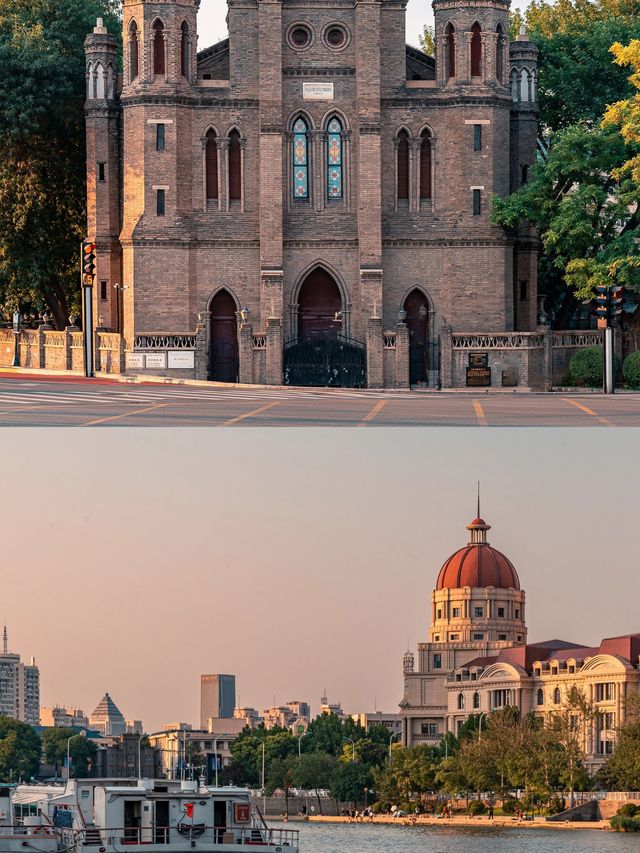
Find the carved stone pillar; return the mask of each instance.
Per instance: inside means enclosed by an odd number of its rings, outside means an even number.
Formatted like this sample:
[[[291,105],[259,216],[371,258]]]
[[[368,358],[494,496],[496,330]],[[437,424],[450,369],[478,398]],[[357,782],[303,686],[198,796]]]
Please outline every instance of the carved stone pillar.
[[[253,384],[253,333],[251,324],[240,322],[239,327],[238,341],[239,347],[239,382],[242,384]]]
[[[196,326],[195,355],[195,379],[206,380],[209,376],[209,334],[211,311],[203,311],[198,316],[198,322]]]
[[[276,317],[271,317],[267,319],[266,346],[266,383],[270,385],[281,385],[283,380],[283,343],[282,324],[280,318]]]
[[[384,355],[383,344],[382,321],[382,317],[372,317],[367,321],[366,344],[367,388],[382,388],[384,384],[383,359]]]
[[[451,388],[453,384],[453,360],[452,337],[452,327],[446,323],[441,326],[440,333],[440,360],[441,382],[442,388]]]
[[[399,321],[396,327],[396,384],[398,388],[410,388],[409,360],[409,334],[407,324],[403,321]]]

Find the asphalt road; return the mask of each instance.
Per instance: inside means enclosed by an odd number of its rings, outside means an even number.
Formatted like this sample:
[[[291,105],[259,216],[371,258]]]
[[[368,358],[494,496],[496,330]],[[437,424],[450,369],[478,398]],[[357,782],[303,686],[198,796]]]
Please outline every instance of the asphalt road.
[[[109,380],[60,377],[29,377],[23,374],[0,375],[0,426],[17,427],[69,426],[130,427],[224,426],[255,427],[306,427],[337,426],[349,427],[450,426],[481,427],[493,426],[580,427],[640,426],[640,394],[623,393],[606,397],[600,394],[576,393],[531,394],[527,393],[385,392],[351,390],[239,388],[219,386],[175,386],[159,384],[125,384]]]

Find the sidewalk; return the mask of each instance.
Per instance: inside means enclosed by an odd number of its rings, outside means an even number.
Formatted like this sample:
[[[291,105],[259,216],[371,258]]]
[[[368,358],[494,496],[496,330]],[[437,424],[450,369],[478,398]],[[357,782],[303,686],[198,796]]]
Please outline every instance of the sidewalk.
[[[612,831],[608,820],[593,822],[580,821],[572,822],[547,822],[544,817],[537,817],[532,821],[519,821],[511,816],[498,816],[492,821],[485,816],[456,816],[446,819],[440,818],[430,815],[396,818],[389,815],[377,815],[372,818],[362,818],[354,819],[342,816],[317,816],[309,816],[309,821],[318,822],[343,823],[372,823],[410,826],[414,825],[425,826],[437,826],[486,828],[499,827],[503,828],[558,829],[570,829],[574,830],[587,829],[608,830]]]

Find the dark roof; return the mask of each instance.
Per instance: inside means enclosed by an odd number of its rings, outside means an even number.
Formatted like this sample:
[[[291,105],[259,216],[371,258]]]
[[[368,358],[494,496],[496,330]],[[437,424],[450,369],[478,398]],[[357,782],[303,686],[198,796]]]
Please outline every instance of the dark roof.
[[[211,79],[225,80],[229,79],[229,39],[227,38],[197,53],[197,65],[198,77],[202,78],[204,74],[211,75]]]
[[[412,46],[406,45],[407,68],[406,75],[406,80],[435,80],[435,59],[422,51]]]
[[[498,660],[498,656],[490,656],[486,657],[479,657],[475,658],[459,667],[457,668],[462,669],[477,667],[486,668]]]

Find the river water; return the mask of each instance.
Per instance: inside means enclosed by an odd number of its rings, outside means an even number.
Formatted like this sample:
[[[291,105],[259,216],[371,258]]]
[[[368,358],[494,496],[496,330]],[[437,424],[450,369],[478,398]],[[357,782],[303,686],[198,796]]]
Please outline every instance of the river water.
[[[640,851],[640,838],[632,834],[616,833],[599,830],[559,830],[527,828],[461,828],[425,826],[395,826],[391,825],[299,823],[288,823],[287,828],[300,830],[300,853],[621,853],[625,851]]]

